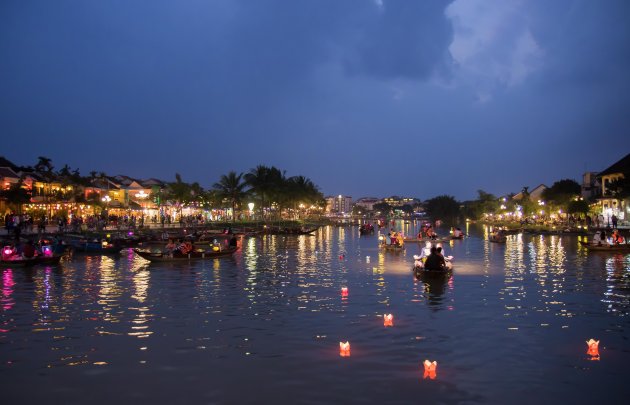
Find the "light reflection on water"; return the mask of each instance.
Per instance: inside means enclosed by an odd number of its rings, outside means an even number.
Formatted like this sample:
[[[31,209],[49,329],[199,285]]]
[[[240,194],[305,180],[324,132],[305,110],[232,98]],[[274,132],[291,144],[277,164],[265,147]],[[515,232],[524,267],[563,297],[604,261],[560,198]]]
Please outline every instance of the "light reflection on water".
[[[7,397],[30,402],[47,399],[47,392],[54,392],[57,402],[80,403],[88,396],[98,402],[124,399],[232,402],[282,401],[288,395],[306,402],[411,402],[420,397],[429,402],[456,403],[582,402],[587,396],[610,400],[627,391],[624,375],[630,355],[627,349],[630,256],[588,253],[573,236],[509,235],[505,245],[488,242],[488,229],[467,224],[466,231],[472,237],[445,244],[446,253],[455,256],[454,276],[447,280],[416,280],[411,271],[413,255],[420,252],[421,244],[408,244],[404,252],[392,253],[377,249],[378,234],[361,238],[356,227],[325,227],[312,236],[266,236],[242,240],[242,250],[230,258],[188,263],[150,264],[127,250],[116,256],[76,256],[61,266],[2,270],[0,326],[0,371]],[[588,362],[584,342],[592,337],[601,340],[599,362]],[[423,380],[422,362],[426,359],[439,361],[436,380]],[[34,372],[44,373],[40,390],[24,390]],[[352,356],[339,358],[338,342],[350,340]],[[395,224],[407,234],[416,233],[419,223]],[[383,327],[384,313],[394,314],[394,327]],[[166,388],[178,380],[177,394]],[[113,383],[118,389],[102,394]],[[340,294],[343,286],[348,286],[348,296]]]

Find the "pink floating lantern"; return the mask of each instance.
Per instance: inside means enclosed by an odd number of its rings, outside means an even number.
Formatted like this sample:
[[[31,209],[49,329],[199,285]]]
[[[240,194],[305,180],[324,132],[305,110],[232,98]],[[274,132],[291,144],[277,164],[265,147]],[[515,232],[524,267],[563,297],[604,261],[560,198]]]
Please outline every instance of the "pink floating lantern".
[[[384,314],[383,318],[384,320],[384,325],[385,327],[390,326],[390,327],[393,326],[393,314]]]
[[[348,288],[346,287],[342,287],[341,289],[341,293],[342,297],[347,297],[348,295]]]
[[[343,357],[349,357],[350,355],[350,345],[349,341],[345,341],[347,342],[339,342],[340,350],[340,356]]]
[[[429,378],[430,379],[435,379],[437,376],[437,361],[432,362],[428,360],[425,360],[423,364],[424,366],[424,373],[423,378],[425,379]]]
[[[593,340],[595,339],[590,339],[590,340],[586,342],[588,346],[587,354],[591,356],[593,358],[599,358],[600,354],[598,349],[599,341]]]

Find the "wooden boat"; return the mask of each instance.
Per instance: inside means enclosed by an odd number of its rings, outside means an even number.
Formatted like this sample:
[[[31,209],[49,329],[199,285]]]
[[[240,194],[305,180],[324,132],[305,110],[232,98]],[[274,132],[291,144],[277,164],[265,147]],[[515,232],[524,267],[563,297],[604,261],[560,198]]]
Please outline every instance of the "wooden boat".
[[[507,239],[507,237],[505,236],[498,236],[492,235],[489,237],[489,241],[491,242],[498,243],[506,243]]]
[[[626,243],[622,244],[610,244],[606,243],[598,244],[594,244],[590,242],[580,241],[580,244],[590,250],[595,251],[621,252],[630,252],[630,244]]]
[[[363,225],[359,228],[359,231],[360,235],[367,235],[374,234],[375,232],[375,230],[373,226],[369,226]]]
[[[230,256],[239,249],[236,247],[232,247],[226,249],[217,251],[195,250],[186,255],[176,255],[160,252],[151,252],[138,249],[133,249],[134,252],[144,259],[154,262],[172,262],[196,260],[212,259],[216,258]]]
[[[37,265],[39,264],[44,265],[54,265],[59,263],[63,255],[56,255],[48,256],[40,255],[32,258],[18,258],[14,260],[8,260],[0,259],[0,267],[25,267]]]
[[[106,254],[117,253],[121,251],[123,247],[119,245],[113,244],[109,244],[103,245],[103,243],[98,241],[96,242],[83,239],[80,240],[74,239],[69,240],[69,245],[76,251],[80,252],[95,253]]]
[[[406,243],[419,243],[430,242],[434,244],[437,243],[443,243],[447,242],[451,239],[449,238],[439,238],[435,239],[425,238],[420,238],[406,237],[402,240]]]
[[[390,251],[400,251],[404,250],[404,244],[403,246],[395,244],[379,244],[379,247],[385,250]]]
[[[452,267],[447,270],[428,270],[421,267],[413,267],[414,275],[418,278],[438,279],[443,278],[450,278],[452,274]]]
[[[459,236],[451,236],[450,239],[453,240],[462,240],[464,239],[464,235],[463,234]]]

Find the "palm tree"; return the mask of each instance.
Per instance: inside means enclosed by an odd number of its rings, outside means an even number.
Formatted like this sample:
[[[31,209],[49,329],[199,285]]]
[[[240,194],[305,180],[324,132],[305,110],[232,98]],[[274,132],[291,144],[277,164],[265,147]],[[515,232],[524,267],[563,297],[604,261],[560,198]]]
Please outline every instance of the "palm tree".
[[[293,206],[294,209],[297,209],[300,203],[304,203],[312,205],[318,203],[323,197],[323,196],[315,184],[309,179],[301,175],[299,176],[294,176],[288,179],[288,197]]]
[[[250,188],[250,192],[259,199],[259,205],[261,212],[261,218],[264,218],[264,211],[265,207],[275,201],[279,203],[285,198],[286,186],[286,181],[285,172],[280,170],[273,166],[269,167],[262,165],[258,165],[257,167],[250,170],[244,177],[246,183]]]
[[[35,171],[42,176],[47,187],[44,188],[44,200],[48,203],[50,210],[50,214],[52,211],[49,200],[51,184],[54,178],[53,167],[51,159],[44,156],[38,156],[38,163],[34,167]],[[48,188],[48,191],[45,189]]]
[[[235,212],[236,208],[247,195],[245,188],[248,185],[242,181],[243,173],[237,174],[233,170],[226,175],[222,175],[219,181],[212,186],[217,192],[218,196],[223,199],[227,199],[231,202],[232,208],[232,221],[236,219]]]
[[[187,183],[183,182],[181,177],[179,173],[174,174],[176,178],[176,182],[172,183],[169,183],[168,188],[169,189],[168,193],[170,199],[176,202],[177,209],[181,218],[183,206],[187,204],[191,201],[191,186]]]

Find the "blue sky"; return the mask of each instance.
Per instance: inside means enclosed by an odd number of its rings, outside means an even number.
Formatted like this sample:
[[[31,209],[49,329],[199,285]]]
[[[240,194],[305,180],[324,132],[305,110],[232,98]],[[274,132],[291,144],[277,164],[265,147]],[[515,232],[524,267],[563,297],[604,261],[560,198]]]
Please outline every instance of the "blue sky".
[[[565,178],[579,179],[585,170],[600,171],[630,152],[630,23],[630,1],[463,0],[445,1],[335,0],[291,1],[280,0],[86,1],[6,1],[0,3],[0,154],[19,164],[34,164],[40,155],[49,156],[58,169],[66,163],[86,174],[93,170],[142,178],[157,177],[171,181],[178,171],[185,181],[197,181],[209,187],[228,171],[244,172],[259,164],[274,165],[290,175],[305,175],[313,180],[325,194],[360,196],[406,195],[426,199],[444,193],[463,199],[474,198],[479,188],[499,195]]]

